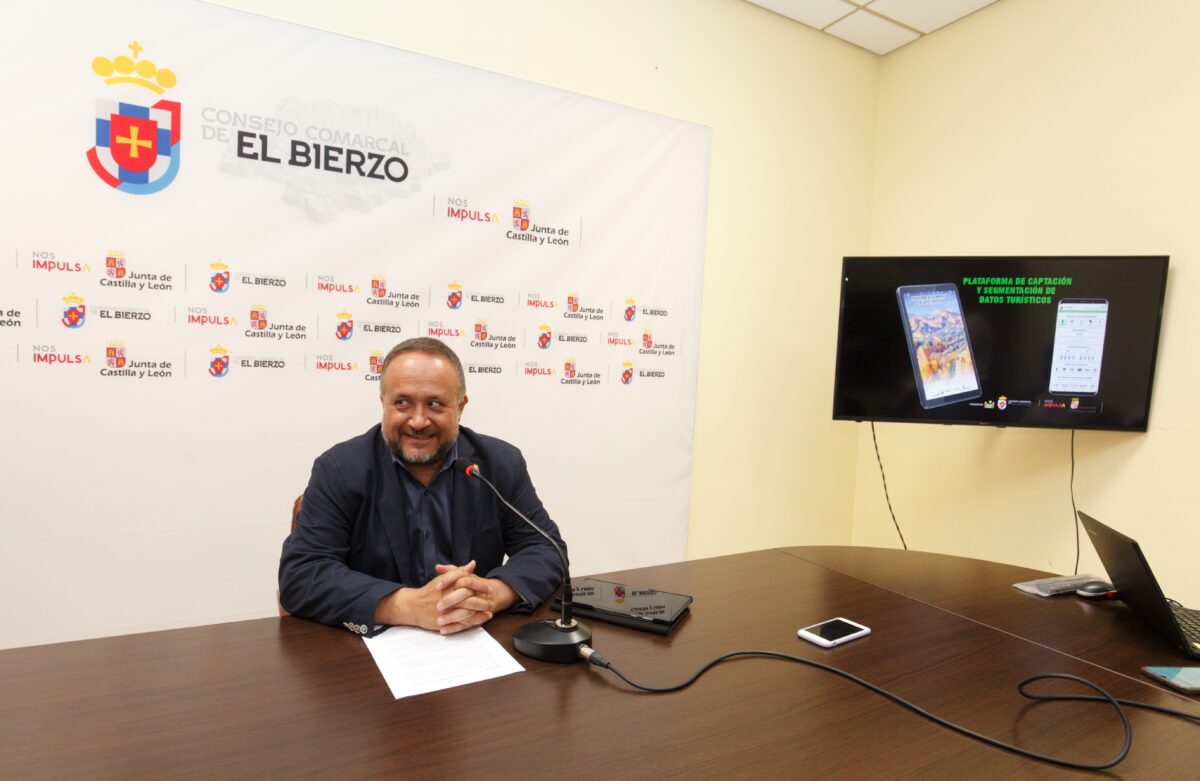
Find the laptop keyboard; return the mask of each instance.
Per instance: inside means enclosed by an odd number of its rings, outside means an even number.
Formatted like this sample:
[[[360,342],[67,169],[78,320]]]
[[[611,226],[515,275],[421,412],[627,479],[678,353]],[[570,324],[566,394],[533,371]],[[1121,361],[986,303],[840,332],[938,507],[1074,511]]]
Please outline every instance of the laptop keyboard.
[[[1195,643],[1200,642],[1200,611],[1190,609],[1172,604],[1171,608],[1176,620],[1189,642]]]

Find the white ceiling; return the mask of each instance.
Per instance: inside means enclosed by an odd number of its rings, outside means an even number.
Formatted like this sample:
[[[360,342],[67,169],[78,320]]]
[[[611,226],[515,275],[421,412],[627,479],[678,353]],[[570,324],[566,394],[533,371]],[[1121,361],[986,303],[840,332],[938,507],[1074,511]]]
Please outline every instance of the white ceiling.
[[[998,0],[746,0],[752,3],[842,39],[867,50],[883,55],[970,14]]]

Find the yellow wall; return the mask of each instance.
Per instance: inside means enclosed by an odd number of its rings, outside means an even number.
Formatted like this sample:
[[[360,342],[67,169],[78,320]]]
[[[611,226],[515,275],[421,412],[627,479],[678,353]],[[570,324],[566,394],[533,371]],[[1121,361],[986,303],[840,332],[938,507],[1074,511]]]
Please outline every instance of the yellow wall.
[[[1171,256],[1165,312],[1148,433],[1077,433],[1075,494],[1078,508],[1140,540],[1167,594],[1187,604],[1200,605],[1200,583],[1193,575],[1200,534],[1192,488],[1195,484],[1198,312],[1191,305],[1200,248],[1200,143],[1199,46],[1200,4],[1187,0],[1128,3],[1121,0],[1004,0],[881,61],[870,249],[872,254],[1167,254]],[[1070,573],[1075,555],[1070,496],[1070,432],[883,424],[877,426],[892,501],[910,546]],[[885,504],[869,431],[862,425],[859,438],[853,542],[866,545],[894,545],[896,538]],[[1084,533],[1081,571],[1104,573]]]
[[[1199,389],[1192,339],[1198,315],[1186,305],[1200,232],[1196,231],[1200,50],[1187,37],[1200,26],[1200,5],[1188,0],[1131,3],[1124,0],[1004,0],[882,59],[739,0],[534,0],[516,5],[494,2],[223,0],[228,5],[418,52],[707,125],[713,135],[689,556],[698,557],[784,544],[843,543],[896,546],[867,426],[829,421],[840,257],[849,254],[1171,254],[1168,299],[1148,434],[1078,433],[1075,490],[1080,508],[1141,539],[1169,595],[1200,605],[1200,585],[1187,579],[1200,536],[1188,493],[1195,426],[1188,401]],[[1070,572],[1075,554],[1070,498],[1069,432],[882,424],[877,427],[895,509],[911,547]],[[1081,570],[1101,571],[1085,537]]]

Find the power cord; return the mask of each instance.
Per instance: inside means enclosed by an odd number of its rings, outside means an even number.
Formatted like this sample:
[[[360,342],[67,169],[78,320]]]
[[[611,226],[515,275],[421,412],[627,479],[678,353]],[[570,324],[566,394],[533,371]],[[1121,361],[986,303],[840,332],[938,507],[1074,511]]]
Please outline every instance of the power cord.
[[[1083,763],[1042,754],[978,733],[934,714],[897,695],[841,669],[816,661],[779,652],[763,650],[741,650],[728,653],[711,660],[691,676],[680,683],[665,687],[649,687],[631,680],[618,670],[607,659],[590,647],[584,646],[579,649],[580,656],[592,665],[611,671],[631,687],[650,693],[664,693],[677,691],[689,686],[717,664],[736,657],[753,656],[781,659],[814,667],[836,674],[887,698],[929,720],[953,731],[991,746],[1042,762],[1081,770],[1103,770],[1113,767],[1125,759],[1131,746],[1132,738],[1132,727],[1122,705],[1141,708],[1200,722],[1200,716],[1147,703],[1116,698],[1098,685],[1084,678],[1064,673],[1046,673],[1033,676],[1018,683],[1017,690],[1022,696],[1037,701],[1072,700],[1106,702],[1112,705],[1121,719],[1124,730],[1123,748],[1114,757],[1101,763]],[[1027,692],[1028,685],[1045,679],[1060,679],[1079,683],[1095,691],[1098,695],[1038,694]]]
[[[891,504],[886,482],[886,478],[883,467],[879,451],[876,435],[874,421],[870,421],[870,426],[877,459],[880,469],[883,487],[889,511],[903,546],[904,550],[908,550],[905,540],[899,526],[893,509]]]
[[[1080,524],[1076,507],[1074,491],[1075,461],[1075,429],[1071,429],[1070,450],[1070,462],[1071,466],[1069,487],[1073,513],[1073,524],[1075,532],[1075,542],[1076,550],[1075,565],[1073,574],[1078,575],[1080,556],[1080,532],[1079,528]]]
[[[1073,574],[1078,576],[1081,550],[1079,522],[1074,491],[1075,465],[1075,429],[1071,429],[1070,448],[1070,473],[1069,490],[1072,507],[1073,524],[1075,532],[1075,543],[1076,553]],[[891,502],[878,444],[874,421],[870,421],[870,425],[873,443],[880,471],[882,485],[890,515],[901,541],[904,550],[908,550],[906,542],[895,515]]]

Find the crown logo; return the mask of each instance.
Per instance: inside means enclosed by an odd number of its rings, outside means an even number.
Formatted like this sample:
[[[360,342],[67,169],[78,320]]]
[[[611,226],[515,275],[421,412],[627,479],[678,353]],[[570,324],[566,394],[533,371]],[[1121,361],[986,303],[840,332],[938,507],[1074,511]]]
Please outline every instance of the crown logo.
[[[228,350],[222,347],[218,344],[216,347],[210,348],[209,352],[215,357],[223,357],[228,355]]]
[[[210,268],[211,268],[217,271],[227,271],[229,268],[229,266],[220,261],[215,262],[217,263],[210,264]]]
[[[462,291],[462,286],[456,283],[457,282],[453,282],[449,284],[448,288],[453,291]]]
[[[63,301],[68,304],[74,305],[78,305],[83,303],[84,299],[72,292],[72,294],[63,298]]]
[[[123,341],[117,340],[111,340],[107,342],[107,346],[111,348],[122,348],[126,345]]]
[[[154,62],[148,59],[137,59],[143,48],[136,40],[127,46],[133,54],[132,58],[121,54],[113,58],[97,57],[92,61],[92,69],[94,73],[104,79],[107,85],[124,84],[132,84],[144,87],[160,95],[177,84],[177,76],[172,70],[158,67]]]
[[[348,320],[352,319],[352,314],[348,312],[344,311],[337,313],[337,317],[342,320]]]
[[[628,306],[632,306],[636,303],[635,299],[631,298],[627,298],[624,303]]]

